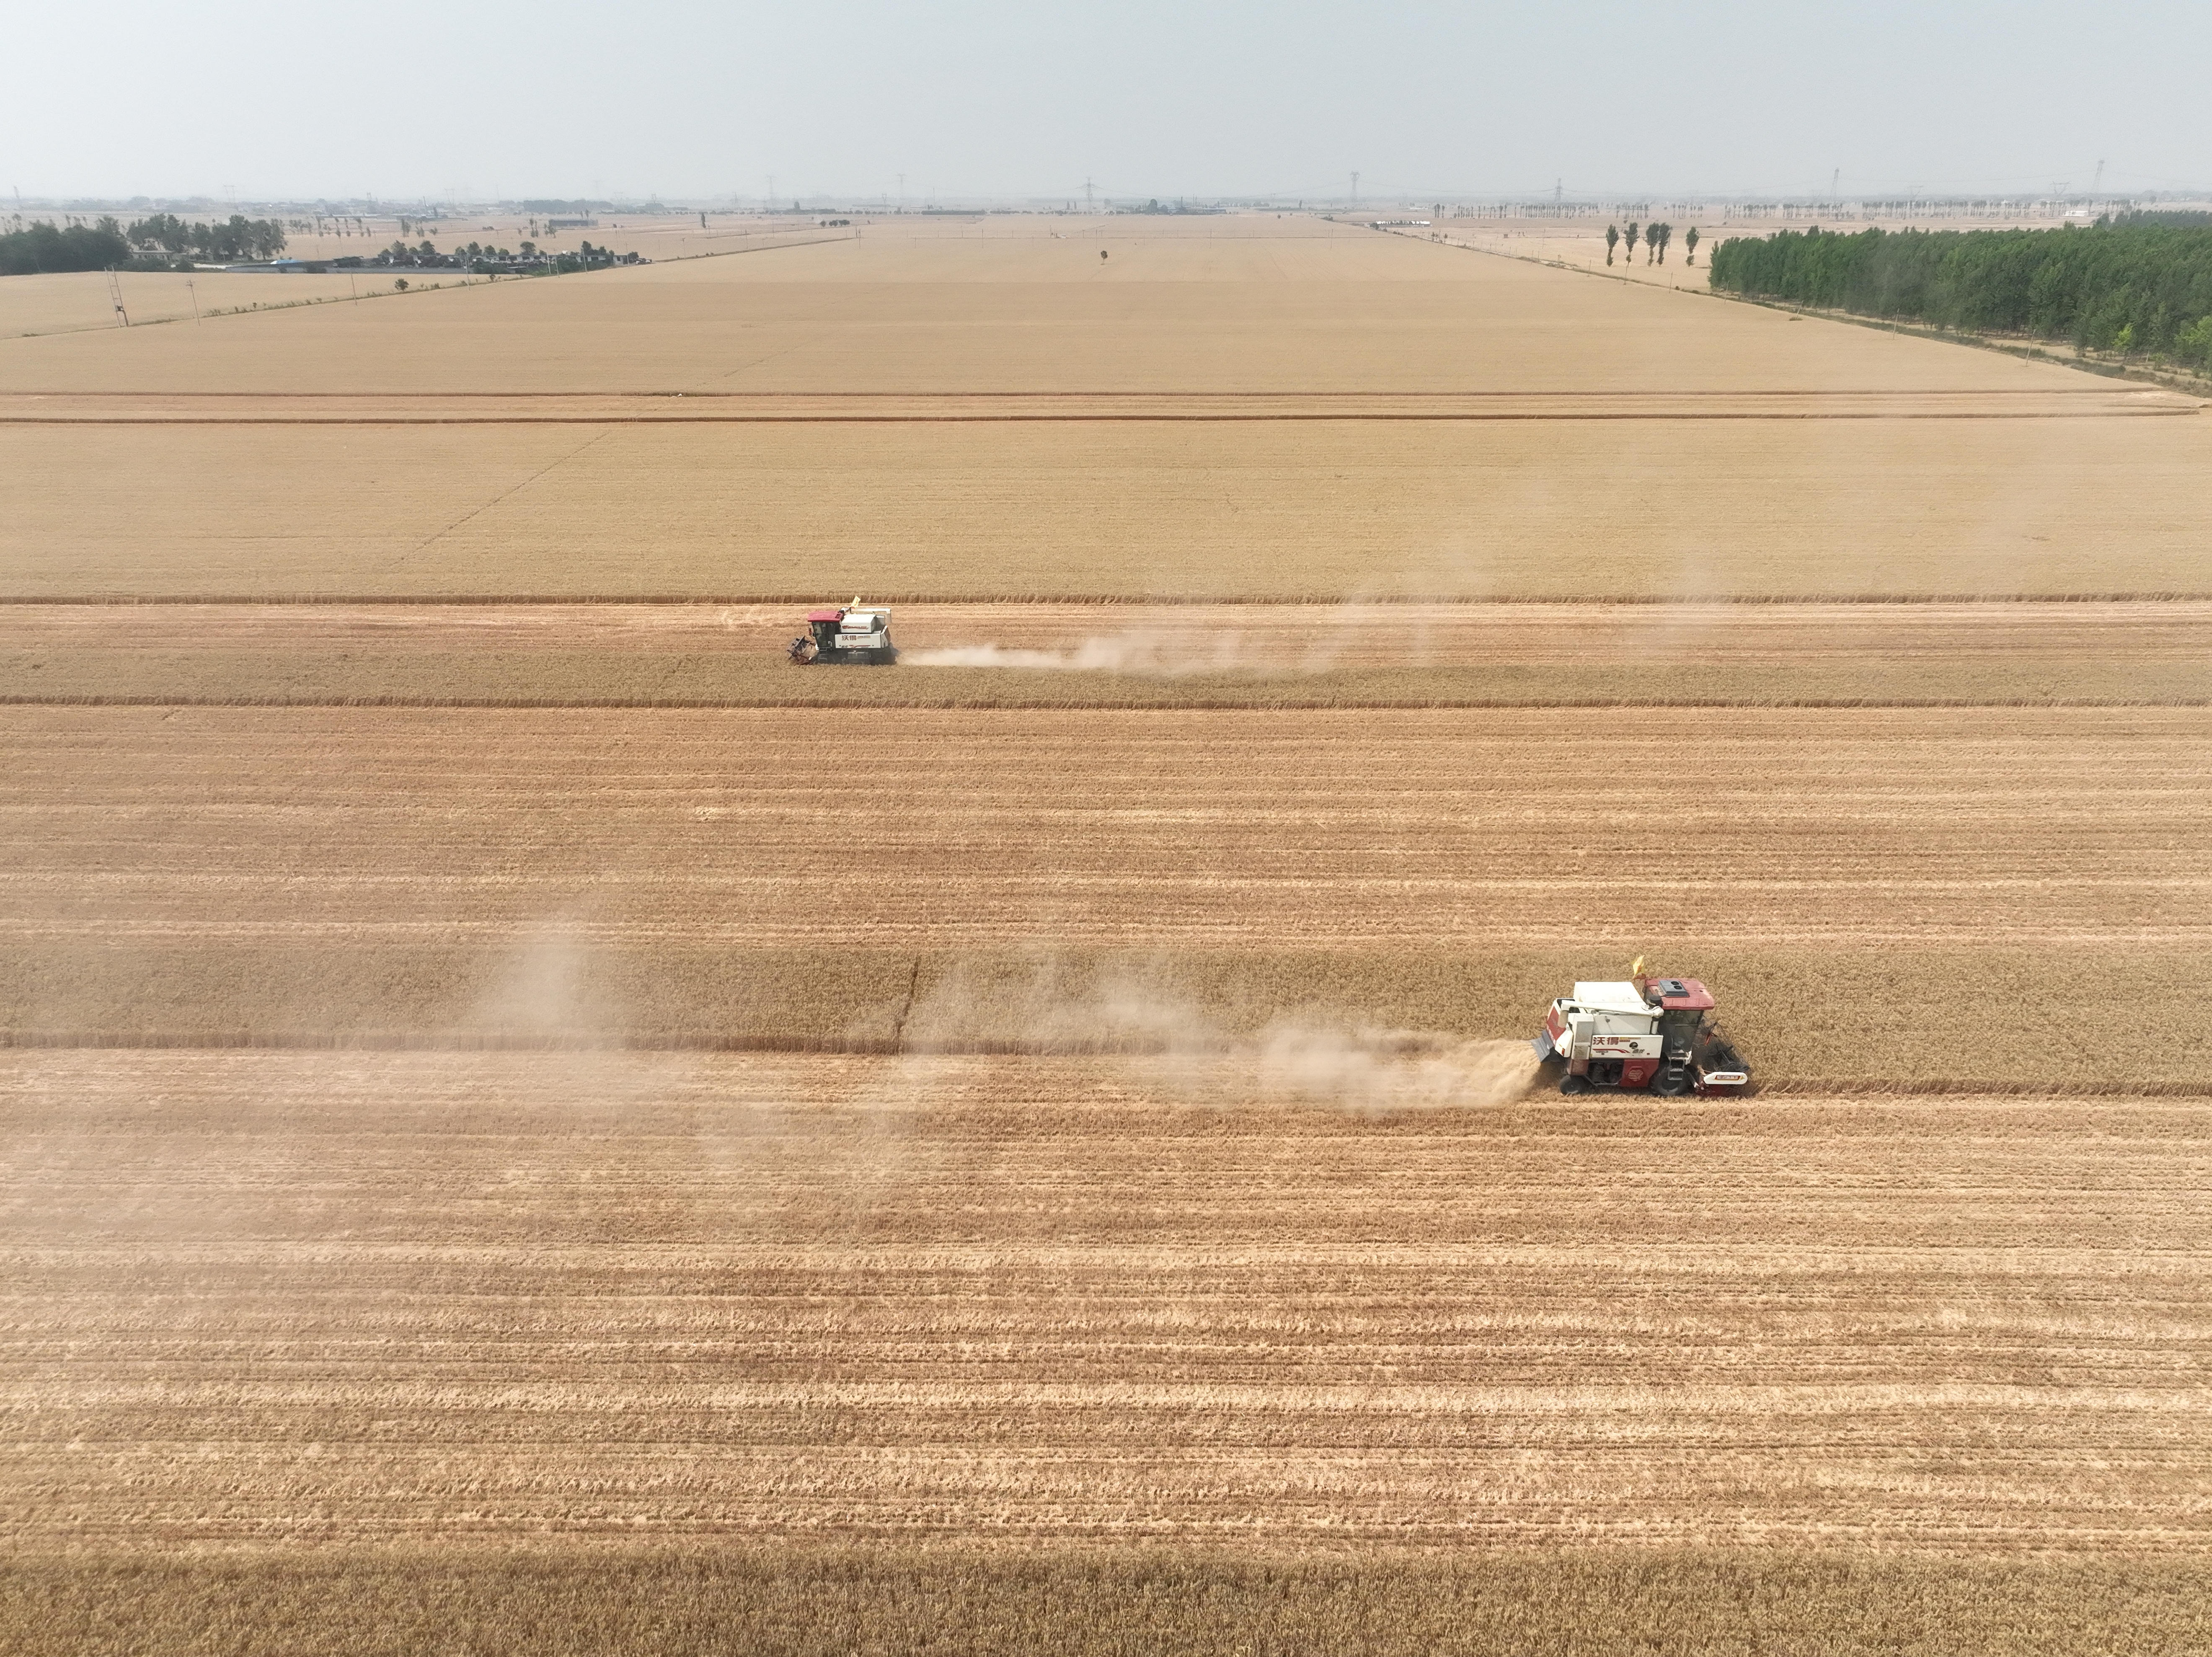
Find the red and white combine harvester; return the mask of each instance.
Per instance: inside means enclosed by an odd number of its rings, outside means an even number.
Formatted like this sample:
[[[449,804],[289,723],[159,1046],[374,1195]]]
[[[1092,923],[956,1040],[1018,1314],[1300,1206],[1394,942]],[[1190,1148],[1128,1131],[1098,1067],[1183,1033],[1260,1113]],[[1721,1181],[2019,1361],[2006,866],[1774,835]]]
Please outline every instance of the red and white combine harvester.
[[[890,610],[886,608],[864,608],[857,597],[849,607],[811,610],[806,617],[807,631],[792,640],[787,653],[797,664],[854,665],[892,665],[898,657],[890,634]]]
[[[1698,980],[1647,976],[1639,958],[1629,980],[1577,982],[1571,996],[1555,1000],[1534,1044],[1540,1060],[1564,1060],[1559,1090],[1573,1096],[1600,1088],[1647,1091],[1661,1096],[1729,1095],[1741,1092],[1750,1081],[1743,1059],[1709,1017],[1717,1003]]]

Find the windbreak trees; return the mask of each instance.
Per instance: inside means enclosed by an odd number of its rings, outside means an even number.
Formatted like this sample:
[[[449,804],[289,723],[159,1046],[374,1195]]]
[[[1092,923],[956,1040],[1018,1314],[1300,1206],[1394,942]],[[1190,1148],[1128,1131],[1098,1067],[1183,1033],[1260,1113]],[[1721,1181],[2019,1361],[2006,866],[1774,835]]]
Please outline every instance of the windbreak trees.
[[[283,250],[288,240],[281,223],[275,220],[250,220],[236,213],[222,223],[187,222],[164,212],[132,223],[126,234],[131,245],[145,252],[164,253],[174,258],[194,258],[211,262],[262,261],[276,258]]]
[[[1729,240],[1713,251],[1708,264],[1717,288],[1878,317],[1925,321],[1944,327],[2068,340],[2091,349],[2158,355],[2203,367],[2201,324],[2212,317],[2212,228],[2151,223],[2037,231],[1887,232],[1877,228],[1847,236],[1812,229]]]
[[[23,230],[0,235],[0,275],[72,272],[101,270],[128,262],[131,252],[114,218],[102,217],[94,226],[76,225],[59,227],[46,222],[34,222]]]

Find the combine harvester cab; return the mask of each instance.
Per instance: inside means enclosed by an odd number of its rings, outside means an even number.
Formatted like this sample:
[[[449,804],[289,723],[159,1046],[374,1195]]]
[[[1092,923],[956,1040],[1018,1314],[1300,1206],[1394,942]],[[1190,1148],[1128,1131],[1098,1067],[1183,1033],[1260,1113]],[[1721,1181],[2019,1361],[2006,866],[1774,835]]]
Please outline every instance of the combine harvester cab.
[[[892,665],[898,657],[890,633],[890,613],[887,608],[863,608],[856,596],[852,606],[811,610],[806,616],[807,631],[792,640],[787,652],[792,662],[799,664]]]
[[[1710,1018],[1716,1000],[1699,980],[1639,975],[1629,980],[1577,982],[1571,996],[1553,1001],[1541,1032],[1533,1043],[1540,1059],[1559,1059],[1565,1063],[1559,1091],[1574,1096],[1601,1088],[1647,1091],[1662,1096],[1732,1095],[1742,1091],[1750,1079],[1741,1057]]]

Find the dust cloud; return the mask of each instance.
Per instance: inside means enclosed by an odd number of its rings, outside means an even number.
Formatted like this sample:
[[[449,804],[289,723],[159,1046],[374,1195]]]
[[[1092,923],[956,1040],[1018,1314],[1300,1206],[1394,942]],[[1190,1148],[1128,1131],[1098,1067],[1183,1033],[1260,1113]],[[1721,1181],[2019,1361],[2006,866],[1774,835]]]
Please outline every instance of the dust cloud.
[[[982,1052],[1060,1055],[1111,1054],[1150,1056],[1173,1085],[1200,1094],[1233,1094],[1369,1113],[1504,1104],[1522,1096],[1536,1076],[1537,1062],[1527,1041],[1384,1027],[1327,1009],[1307,1009],[1239,1030],[1200,1001],[1134,971],[1089,976],[1046,959],[989,972],[957,968],[919,997],[901,1026],[900,1052],[908,1056]]]
[[[1380,1112],[1430,1108],[1496,1106],[1513,1102],[1528,1092],[1539,1065],[1529,1042],[1516,1040],[1454,1037],[1435,1033],[1294,1023],[1272,1026],[1254,1046],[1258,1086],[1264,1094],[1302,1099],[1343,1109]]]
[[[1231,670],[1243,665],[1241,637],[1234,633],[1204,638],[1161,630],[1090,636],[1063,650],[1014,648],[987,644],[902,652],[901,661],[913,665],[1073,671],[1100,671],[1171,677]]]
[[[1431,663],[1437,645],[1457,640],[1462,654],[1469,646],[1464,608],[1426,604],[1381,604],[1355,597],[1340,603],[1256,606],[1210,605],[1178,610],[1146,626],[1087,635],[1055,646],[981,643],[902,650],[901,660],[909,665],[1124,674],[1170,678],[1231,672],[1288,677],[1312,676],[1362,665],[1420,666]]]

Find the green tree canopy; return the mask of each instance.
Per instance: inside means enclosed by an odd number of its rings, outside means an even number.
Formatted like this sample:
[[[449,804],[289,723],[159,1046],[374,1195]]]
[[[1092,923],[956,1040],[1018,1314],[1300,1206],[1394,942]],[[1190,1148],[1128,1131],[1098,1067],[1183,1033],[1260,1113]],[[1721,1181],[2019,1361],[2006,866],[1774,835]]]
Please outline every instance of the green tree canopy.
[[[165,212],[133,223],[125,234],[133,246],[179,258],[190,257],[210,262],[251,262],[274,259],[284,250],[287,240],[281,223],[275,220],[251,221],[235,213],[223,224],[187,222]]]
[[[1865,232],[1845,235],[1811,229],[1723,241],[1708,258],[1711,282],[1717,288],[1878,317],[1925,321],[1945,327],[2066,340],[2092,349],[2145,352],[2212,367],[2194,345],[2198,324],[2212,315],[2212,229],[2150,223],[2044,230]]]
[[[129,262],[131,249],[115,219],[103,216],[94,226],[74,225],[60,228],[49,222],[38,222],[20,231],[0,235],[0,275],[82,271],[105,269]]]

